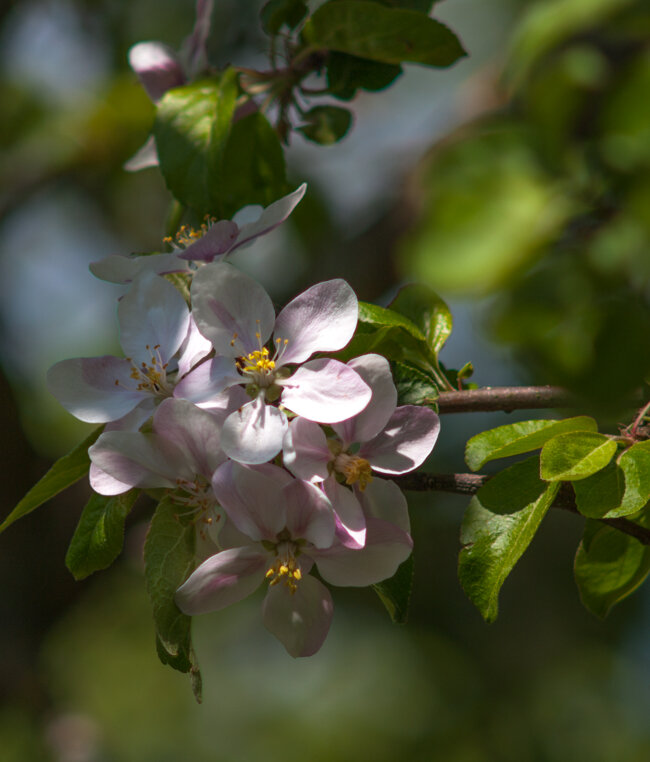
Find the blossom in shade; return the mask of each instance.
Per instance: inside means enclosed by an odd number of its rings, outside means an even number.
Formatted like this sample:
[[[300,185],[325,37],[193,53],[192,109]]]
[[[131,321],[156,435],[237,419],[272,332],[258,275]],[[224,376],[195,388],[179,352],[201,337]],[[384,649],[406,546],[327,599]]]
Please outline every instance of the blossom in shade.
[[[212,350],[210,343],[196,328],[188,307],[180,293],[167,281],[151,273],[144,273],[135,280],[130,290],[119,302],[118,311],[121,344],[126,357],[109,356],[69,359],[55,364],[48,372],[47,381],[50,391],[68,411],[81,420],[93,423],[120,422],[135,430],[148,419],[159,402],[175,394],[175,384]]]
[[[199,329],[213,344],[217,357],[203,364],[181,382],[178,394],[200,404],[202,394],[211,394],[235,384],[243,384],[252,400],[229,416],[222,431],[222,448],[232,458],[243,463],[255,464],[267,462],[280,451],[288,423],[283,407],[311,421],[330,423],[343,421],[357,414],[368,404],[371,394],[370,388],[352,367],[331,359],[317,359],[305,362],[316,351],[335,351],[346,345],[356,328],[358,307],[355,293],[345,281],[338,279],[317,284],[298,296],[283,309],[277,317],[271,299],[257,282],[224,262],[205,266],[198,271],[192,282],[193,314]],[[289,365],[300,366],[293,371]]]
[[[284,222],[303,197],[306,190],[306,184],[302,184],[299,188],[262,209],[256,220],[240,225],[235,220],[224,220],[208,219],[198,230],[183,226],[175,237],[165,240],[174,247],[172,252],[141,256],[111,255],[90,265],[91,272],[100,279],[116,283],[128,283],[144,271],[151,271],[160,274],[179,272],[193,273],[195,269],[192,263],[207,263],[222,259],[241,248],[250,245],[259,237],[272,231]]]
[[[334,515],[328,499],[316,485],[292,477],[284,470],[271,465],[249,467],[228,461],[216,470],[212,487],[229,520],[222,534],[223,550],[204,561],[176,592],[176,603],[183,612],[191,615],[219,610],[249,595],[266,580],[268,589],[263,605],[263,623],[282,643],[292,656],[309,656],[319,650],[330,627],[333,605],[329,589],[309,573],[315,562],[322,579],[338,586],[366,586],[390,577],[411,552],[412,542],[407,532],[381,519],[369,518],[368,543],[363,550],[350,550],[336,541]]]

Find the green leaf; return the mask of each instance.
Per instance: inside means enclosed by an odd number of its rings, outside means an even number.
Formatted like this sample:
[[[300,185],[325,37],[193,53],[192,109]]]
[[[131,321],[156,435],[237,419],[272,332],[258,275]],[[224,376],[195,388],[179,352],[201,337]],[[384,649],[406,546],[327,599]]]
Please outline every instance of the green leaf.
[[[15,507],[0,525],[0,534],[17,520],[34,510],[59,493],[79,480],[88,473],[90,462],[87,450],[96,441],[103,429],[103,425],[96,429],[82,442],[69,453],[58,460],[38,482],[29,491]]]
[[[182,203],[192,207],[201,215],[208,214],[223,216],[222,208],[223,174],[222,164],[225,157],[238,90],[236,73],[231,69],[227,69],[219,80],[201,81],[168,91],[159,102],[153,130],[162,174],[171,193]]]
[[[574,481],[573,486],[576,499],[576,505],[580,513],[589,518],[613,517],[618,515],[617,510],[621,504],[625,487],[624,474],[615,461],[611,461],[604,468],[588,477]]]
[[[302,116],[307,123],[297,128],[306,138],[321,145],[330,145],[342,139],[348,131],[352,121],[352,116],[349,110],[333,106],[316,106]]]
[[[585,478],[604,468],[610,461],[616,452],[618,443],[602,433],[580,431],[562,434],[548,441],[542,449],[540,459],[540,472],[542,479],[549,481],[571,480],[577,480]]]
[[[413,553],[401,564],[394,575],[389,579],[372,586],[387,610],[394,624],[406,624],[413,582],[414,566]]]
[[[404,61],[440,67],[447,67],[466,54],[457,38],[446,26],[416,11],[385,7],[376,3],[357,0],[339,0],[321,5],[303,27],[303,36],[310,48],[332,50],[386,63],[399,64]]]
[[[333,52],[329,54],[327,61],[327,80],[329,93],[337,98],[348,101],[354,97],[358,89],[374,92],[383,89],[392,83],[403,72],[400,65],[382,63],[342,53]]]
[[[471,438],[467,443],[465,453],[465,459],[470,469],[475,471],[482,467],[488,461],[532,451],[542,447],[546,442],[559,434],[572,431],[597,431],[597,422],[592,418],[584,416],[579,416],[563,420],[533,420],[502,426],[479,434]]]
[[[400,362],[392,362],[391,366],[393,379],[398,392],[398,405],[431,405],[435,403],[439,395],[439,390],[433,378],[429,375],[411,364]]]
[[[390,309],[410,319],[424,335],[431,351],[436,357],[452,332],[453,322],[452,316],[446,303],[432,290],[426,286],[418,284],[411,284],[400,289],[396,297],[389,305]]]
[[[612,516],[626,516],[640,511],[650,500],[650,441],[644,441],[634,445],[621,454],[618,464],[625,476],[625,491],[619,509]]]
[[[123,546],[125,520],[139,494],[139,490],[131,490],[115,497],[93,494],[85,506],[67,552],[65,562],[67,567],[77,580],[83,579],[96,571],[107,568],[119,555]]]
[[[364,302],[359,302],[359,322],[376,327],[398,327],[404,329],[420,342],[426,342],[426,337],[414,322],[407,317],[391,309],[384,308],[376,305]]]
[[[650,571],[650,547],[643,545],[634,538],[611,527],[590,520],[585,528],[585,534],[578,548],[574,565],[574,573],[582,602],[588,610],[597,616],[603,618],[607,615],[611,607],[629,595],[641,585]]]
[[[463,520],[461,531],[461,542],[463,547],[460,553],[458,570],[460,582],[465,592],[488,622],[494,621],[498,613],[498,596],[505,579],[530,543],[559,488],[559,483],[547,484],[539,479],[538,457],[533,457],[504,470],[488,481],[471,500]]]
[[[302,20],[308,12],[307,4],[302,0],[270,0],[263,7],[260,13],[263,28],[266,33],[270,35],[276,35],[284,24],[290,29],[295,28]]]
[[[162,662],[168,664],[178,671],[190,673],[196,699],[200,702],[200,674],[191,642],[191,618],[180,611],[174,601],[175,592],[195,568],[195,551],[196,529],[192,521],[184,521],[177,516],[178,508],[171,497],[167,497],[158,504],[147,535],[144,551],[146,589],[152,604],[157,636],[158,654]]]

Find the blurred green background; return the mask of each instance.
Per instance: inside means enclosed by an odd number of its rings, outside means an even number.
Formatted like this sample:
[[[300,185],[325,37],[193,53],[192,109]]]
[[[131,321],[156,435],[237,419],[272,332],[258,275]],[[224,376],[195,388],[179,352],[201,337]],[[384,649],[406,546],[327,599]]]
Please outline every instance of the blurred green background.
[[[141,548],[150,505],[141,505],[129,520],[125,553],[112,569],[76,584],[64,566],[65,551],[88,491],[82,483],[0,535],[0,759],[4,762],[164,762],[183,759],[274,762],[298,755],[307,760],[400,760],[460,762],[646,762],[650,757],[650,597],[646,588],[625,601],[602,623],[582,609],[572,578],[572,560],[582,531],[579,518],[559,512],[550,516],[503,590],[500,619],[488,627],[465,598],[455,577],[459,526],[466,498],[411,494],[416,573],[410,622],[393,627],[373,591],[336,589],[333,629],[318,656],[296,662],[261,626],[259,595],[224,612],[195,619],[196,650],[204,673],[204,705],[195,706],[186,678],[159,664],[142,577]],[[422,278],[451,302],[456,328],[441,358],[451,368],[473,360],[478,384],[561,383],[572,388],[615,429],[650,369],[648,286],[650,278],[650,8],[633,0],[448,0],[435,6],[435,16],[456,30],[471,55],[447,71],[410,66],[387,92],[362,94],[352,103],[356,124],[343,142],[323,149],[295,136],[286,154],[295,186],[308,179],[310,191],[288,224],[241,254],[237,263],[261,280],[280,304],[317,279],[345,276],[363,299],[386,304],[404,279]],[[43,379],[47,366],[64,357],[118,352],[114,306],[120,288],[93,280],[86,265],[109,254],[158,249],[170,198],[156,169],[130,175],[120,169],[149,133],[154,110],[126,65],[126,50],[137,41],[157,38],[177,47],[193,26],[194,3],[188,0],[20,0],[0,8],[0,226],[0,336],[3,517],[56,457],[78,441],[86,430],[47,396]],[[266,43],[258,24],[259,3],[216,0],[209,54],[214,65],[265,66]],[[430,467],[438,471],[463,471],[463,442],[478,431],[529,415],[447,416]]]

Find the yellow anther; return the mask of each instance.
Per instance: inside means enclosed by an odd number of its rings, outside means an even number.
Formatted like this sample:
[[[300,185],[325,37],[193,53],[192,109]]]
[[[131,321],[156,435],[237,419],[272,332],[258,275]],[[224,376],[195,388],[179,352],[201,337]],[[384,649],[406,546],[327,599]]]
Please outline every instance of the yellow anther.
[[[341,453],[334,459],[334,469],[345,477],[346,484],[351,485],[358,483],[361,491],[364,491],[372,479],[371,467],[368,461],[358,456],[345,453]]]

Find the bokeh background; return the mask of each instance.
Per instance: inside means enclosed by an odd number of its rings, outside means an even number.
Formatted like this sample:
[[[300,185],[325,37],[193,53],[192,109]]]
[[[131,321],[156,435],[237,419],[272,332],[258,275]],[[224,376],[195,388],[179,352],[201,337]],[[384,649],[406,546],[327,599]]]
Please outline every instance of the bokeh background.
[[[129,519],[124,554],[112,569],[76,584],[64,566],[64,553],[89,490],[80,483],[0,535],[0,758],[5,762],[170,762],[178,760],[275,762],[298,755],[307,760],[412,760],[420,762],[646,762],[650,757],[650,592],[642,589],[599,622],[582,608],[572,577],[572,561],[582,530],[580,518],[553,511],[502,591],[500,619],[488,627],[466,599],[455,577],[459,527],[466,498],[433,494],[409,496],[417,566],[409,624],[394,627],[372,590],[335,590],[335,624],[319,655],[294,661],[261,625],[260,596],[195,621],[196,648],[204,676],[204,705],[195,705],[186,677],[158,664],[142,576],[141,545],[151,507],[143,503]],[[317,279],[345,276],[363,299],[386,304],[404,280],[422,278],[451,302],[456,328],[441,358],[449,368],[473,361],[479,385],[558,382],[580,391],[585,409],[596,409],[606,426],[629,420],[629,397],[650,369],[648,282],[650,275],[650,10],[634,0],[449,0],[435,5],[435,16],[455,29],[471,55],[446,71],[412,66],[385,92],[360,94],[352,103],[355,126],[339,144],[319,148],[297,135],[286,153],[294,186],[307,179],[310,191],[288,223],[240,255],[238,264],[261,280],[280,304]],[[137,41],[158,38],[177,48],[194,23],[192,0],[22,0],[0,6],[0,252],[1,516],[5,516],[53,460],[79,441],[87,430],[49,398],[43,380],[47,367],[61,358],[119,352],[114,312],[119,288],[94,280],[86,265],[109,254],[158,249],[170,198],[156,169],[130,175],[121,168],[149,133],[154,110],[125,63],[128,48]],[[259,1],[216,0],[210,47],[211,63],[265,67],[265,42],[258,23]],[[463,442],[480,430],[530,415],[446,416],[431,470],[463,471]]]

